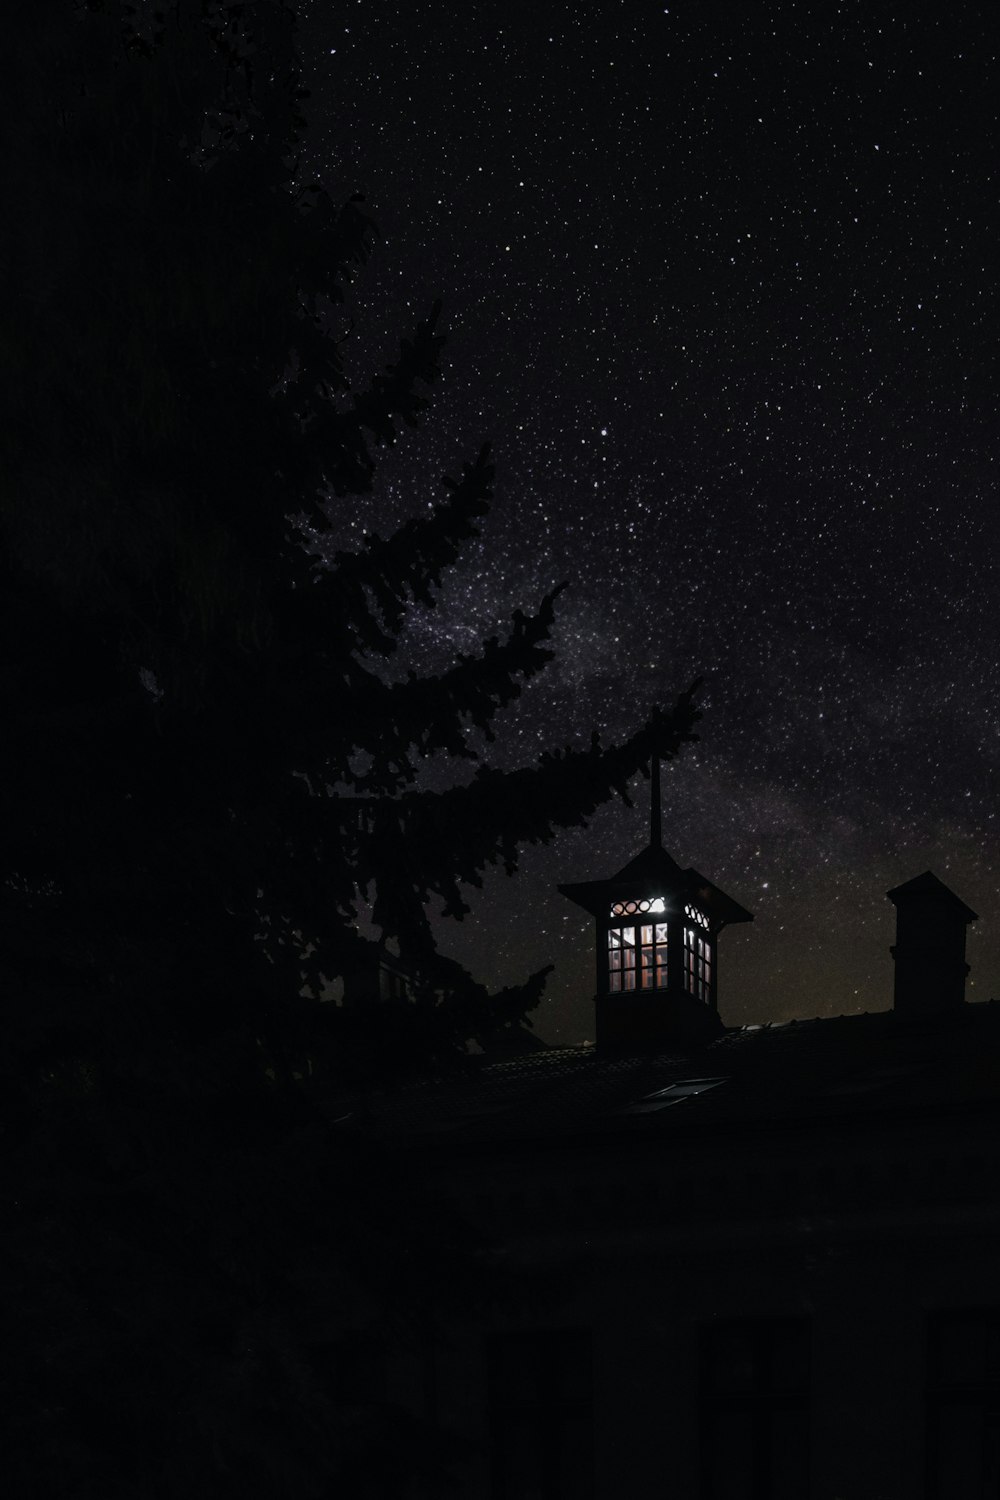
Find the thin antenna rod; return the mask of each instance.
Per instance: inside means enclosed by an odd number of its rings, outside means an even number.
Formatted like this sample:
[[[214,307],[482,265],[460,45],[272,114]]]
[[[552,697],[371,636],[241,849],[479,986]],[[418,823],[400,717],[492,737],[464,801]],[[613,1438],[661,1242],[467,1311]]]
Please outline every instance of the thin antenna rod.
[[[650,841],[652,848],[662,848],[661,789],[659,745],[658,735],[659,719],[658,712],[654,712],[650,773],[651,785],[650,810]]]

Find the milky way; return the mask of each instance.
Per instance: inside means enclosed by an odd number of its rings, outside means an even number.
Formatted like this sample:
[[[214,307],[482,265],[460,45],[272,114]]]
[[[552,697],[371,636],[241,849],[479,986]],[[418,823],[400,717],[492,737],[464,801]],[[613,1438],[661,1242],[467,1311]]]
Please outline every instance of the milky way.
[[[565,578],[555,663],[508,714],[492,753],[500,764],[523,764],[545,746],[625,733],[698,674],[706,678],[702,741],[664,777],[665,842],[757,914],[720,941],[720,1007],[728,1022],[884,1008],[890,998],[891,886],[930,866],[982,916],[970,939],[974,999],[1000,992],[1000,859],[995,832],[998,701],[997,548],[997,22],[985,5],[910,16],[875,5],[724,6],[364,4],[305,7],[301,35],[311,90],[308,165],[339,197],[362,189],[384,236],[360,284],[347,354],[358,370],[392,357],[399,333],[441,295],[450,335],[446,376],[423,432],[407,436],[383,465],[375,494],[340,526],[385,529],[434,497],[436,477],[491,439],[498,464],[497,500],[482,539],[450,577],[438,610],[412,620],[407,662],[436,669]],[[592,938],[553,883],[611,874],[644,842],[645,817],[616,804],[545,850],[529,850],[519,879],[489,881],[472,917],[443,941],[489,982],[513,982],[549,959],[557,966],[536,1027],[553,1041],[592,1035]]]

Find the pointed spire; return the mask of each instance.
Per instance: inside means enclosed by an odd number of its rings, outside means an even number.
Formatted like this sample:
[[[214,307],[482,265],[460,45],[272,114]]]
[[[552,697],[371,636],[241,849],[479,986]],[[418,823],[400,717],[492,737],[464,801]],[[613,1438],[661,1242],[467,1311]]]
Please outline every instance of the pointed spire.
[[[652,717],[652,741],[650,775],[651,788],[650,801],[650,846],[655,849],[662,849],[662,827],[659,740],[659,709],[654,709]]]

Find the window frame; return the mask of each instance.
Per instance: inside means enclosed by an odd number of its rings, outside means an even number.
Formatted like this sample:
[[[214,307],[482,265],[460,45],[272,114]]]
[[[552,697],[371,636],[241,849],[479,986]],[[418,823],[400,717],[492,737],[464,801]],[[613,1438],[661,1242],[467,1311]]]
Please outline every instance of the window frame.
[[[708,915],[692,902],[658,896],[618,898],[609,901],[599,930],[601,935],[598,957],[598,993],[613,996],[685,992],[713,1011],[715,1007],[716,933]]]
[[[1000,1492],[1000,1305],[979,1305],[928,1310],[925,1317],[924,1362],[924,1483],[926,1500],[953,1500],[952,1477],[942,1476],[942,1421],[947,1410],[976,1411],[980,1427],[979,1477],[981,1494]],[[942,1344],[945,1332],[957,1330],[963,1325],[978,1324],[984,1328],[983,1369],[981,1375],[964,1379],[948,1379]]]
[[[756,1500],[772,1500],[774,1459],[780,1449],[787,1452],[787,1436],[778,1436],[778,1420],[799,1425],[801,1470],[792,1483],[795,1496],[808,1494],[811,1440],[811,1400],[812,1332],[810,1319],[802,1314],[724,1318],[701,1324],[699,1332],[699,1379],[698,1398],[700,1461],[699,1500],[727,1500],[726,1491],[720,1487],[714,1456],[718,1450],[717,1431],[727,1417],[749,1417],[749,1484],[741,1486],[742,1493]],[[719,1377],[718,1346],[724,1337],[744,1334],[752,1351],[753,1375],[744,1388],[723,1389]],[[785,1381],[776,1378],[775,1368],[780,1339],[800,1340],[801,1368]],[[713,1368],[713,1343],[717,1360]]]
[[[594,1488],[593,1455],[594,1388],[593,1335],[588,1326],[492,1330],[486,1336],[485,1355],[489,1442],[489,1479],[491,1500],[513,1500],[509,1445],[511,1432],[520,1430],[535,1458],[543,1500],[592,1500]],[[578,1430],[575,1451],[582,1456],[583,1479],[563,1472],[564,1441],[575,1426]],[[548,1376],[547,1400],[527,1388],[532,1381],[544,1387]],[[503,1373],[510,1379],[509,1387],[501,1388],[498,1377]],[[530,1374],[530,1380],[517,1379],[518,1368]]]

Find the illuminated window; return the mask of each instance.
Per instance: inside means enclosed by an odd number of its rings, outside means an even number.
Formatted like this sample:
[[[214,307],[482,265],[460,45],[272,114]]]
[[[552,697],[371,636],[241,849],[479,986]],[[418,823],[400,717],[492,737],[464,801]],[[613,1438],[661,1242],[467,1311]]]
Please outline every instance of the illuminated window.
[[[656,923],[641,925],[640,930],[640,987],[644,989],[655,988],[665,988],[667,984],[667,923]]]
[[[635,926],[623,926],[609,929],[608,942],[609,990],[613,992],[632,991],[636,989],[636,963]]]
[[[685,904],[685,914],[689,919],[707,931],[709,927],[709,922],[707,916],[697,908],[690,904]]]
[[[614,902],[611,907],[610,916],[617,917],[644,914],[656,914],[664,912],[666,908],[665,900],[661,897]]]
[[[685,987],[689,993],[705,1003],[709,1003],[711,992],[711,950],[709,940],[693,927],[684,927],[684,963]]]

